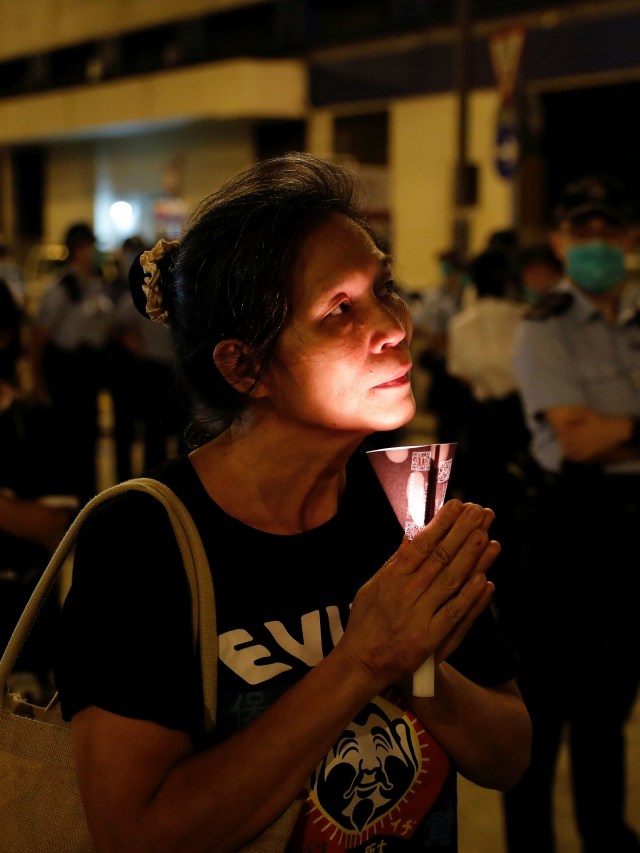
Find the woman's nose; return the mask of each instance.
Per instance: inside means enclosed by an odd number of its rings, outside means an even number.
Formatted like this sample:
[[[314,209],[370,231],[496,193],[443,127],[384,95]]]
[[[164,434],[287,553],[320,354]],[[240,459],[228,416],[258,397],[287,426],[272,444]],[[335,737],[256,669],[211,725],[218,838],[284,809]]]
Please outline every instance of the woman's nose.
[[[394,347],[406,340],[407,344],[411,341],[413,327],[408,306],[399,299],[397,305],[390,306],[378,303],[374,339],[376,347],[381,349],[389,347]]]

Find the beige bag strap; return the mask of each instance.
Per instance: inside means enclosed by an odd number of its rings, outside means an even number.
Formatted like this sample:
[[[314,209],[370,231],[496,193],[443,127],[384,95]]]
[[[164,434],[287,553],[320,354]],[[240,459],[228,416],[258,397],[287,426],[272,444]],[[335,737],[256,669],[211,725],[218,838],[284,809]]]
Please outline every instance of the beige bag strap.
[[[51,558],[24,610],[0,661],[0,689],[4,695],[8,679],[43,603],[52,588],[63,565],[73,549],[80,528],[88,516],[105,501],[123,492],[135,490],[150,493],[163,504],[170,518],[183,561],[190,588],[192,607],[192,628],[194,649],[199,641],[205,713],[205,731],[212,731],[216,721],[216,704],[218,645],[214,589],[209,565],[199,533],[189,512],[183,503],[171,489],[159,481],[149,478],[134,478],[105,489],[86,504],[70,526]],[[51,703],[58,701],[56,695]]]

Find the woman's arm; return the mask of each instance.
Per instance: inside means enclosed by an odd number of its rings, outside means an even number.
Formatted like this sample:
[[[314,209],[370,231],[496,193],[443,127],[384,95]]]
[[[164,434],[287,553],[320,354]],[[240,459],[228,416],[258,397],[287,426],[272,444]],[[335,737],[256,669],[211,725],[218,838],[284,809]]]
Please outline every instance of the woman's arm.
[[[637,458],[639,449],[629,444],[634,428],[634,419],[629,415],[611,415],[598,412],[585,406],[566,406],[554,406],[545,412],[546,419],[554,430],[564,458],[571,462],[580,463],[598,463],[619,462]]]
[[[72,722],[73,746],[79,783],[89,827],[98,853],[139,853],[167,851],[187,853],[236,850],[267,827],[302,791],[310,774],[355,714],[376,693],[371,675],[337,648],[261,715],[217,746],[195,753],[188,735],[149,722],[129,719],[91,706],[75,715]]]
[[[514,786],[528,766],[531,748],[531,722],[516,682],[512,680],[495,687],[483,687],[471,681],[447,663],[442,663],[436,669],[435,692],[432,698],[410,697],[412,708],[423,723],[453,759],[462,775],[480,786],[504,791]],[[411,685],[409,681],[404,685],[409,697]]]

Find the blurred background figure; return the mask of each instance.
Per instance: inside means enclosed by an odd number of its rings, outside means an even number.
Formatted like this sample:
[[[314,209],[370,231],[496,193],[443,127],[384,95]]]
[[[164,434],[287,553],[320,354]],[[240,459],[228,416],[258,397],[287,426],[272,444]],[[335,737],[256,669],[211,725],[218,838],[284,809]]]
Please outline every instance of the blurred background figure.
[[[109,356],[109,384],[113,405],[117,479],[122,480],[138,475],[177,453],[184,447],[182,434],[183,422],[181,397],[177,384],[174,347],[169,330],[162,323],[152,322],[140,314],[134,305],[129,286],[129,269],[147,247],[142,238],[136,235],[125,240],[117,258],[118,275],[109,288],[115,301],[110,335]],[[136,455],[136,448],[141,448],[142,452]]]
[[[24,307],[26,297],[24,275],[21,267],[15,256],[11,247],[0,234],[0,278],[9,289],[17,305]]]
[[[139,392],[131,375],[134,365],[134,359],[123,324],[117,321],[117,315],[124,312],[120,305],[131,300],[129,287],[128,272],[133,262],[147,247],[143,239],[138,235],[133,235],[125,240],[114,257],[113,274],[108,284],[108,292],[114,306],[114,311],[109,335],[108,352],[108,385],[112,403],[112,431],[115,450],[115,476],[118,481],[128,479],[133,476],[132,457],[135,437],[136,403],[136,396]]]
[[[43,293],[35,309],[31,347],[35,389],[42,396],[49,397],[55,414],[61,423],[72,452],[68,461],[76,488],[83,502],[96,494],[96,456],[99,433],[98,410],[98,395],[108,382],[107,375],[106,347],[113,314],[113,303],[109,296],[92,228],[87,223],[76,223],[67,230],[64,241],[68,252],[66,263]]]
[[[521,515],[525,506],[525,483],[530,435],[524,417],[512,360],[517,331],[526,305],[512,297],[517,290],[517,279],[511,256],[500,248],[490,248],[478,254],[469,264],[469,276],[477,294],[475,300],[452,316],[448,324],[447,371],[469,388],[471,400],[467,412],[467,450],[463,496],[465,500],[482,501],[496,511],[495,534],[503,548],[492,569],[496,587],[494,602],[506,639],[515,644],[514,630],[510,622],[513,612],[512,600],[517,593],[522,542]]]
[[[523,247],[516,253],[516,261],[522,297],[526,302],[532,304],[536,302],[538,298],[560,282],[564,271],[564,265],[549,243],[543,243]]]
[[[4,649],[26,603],[79,504],[68,477],[68,452],[63,435],[49,405],[27,396],[22,383],[24,317],[7,284],[0,278],[0,651]],[[12,688],[36,702],[44,702],[51,694],[52,641],[55,635],[59,608],[57,596],[50,594],[22,651],[12,678]]]
[[[637,697],[640,680],[640,625],[637,612],[640,582],[636,556],[640,523],[640,293],[627,274],[628,257],[637,249],[638,214],[626,187],[619,179],[595,174],[572,182],[565,187],[555,209],[550,242],[567,270],[561,282],[536,301],[519,327],[514,362],[532,441],[532,453],[541,472],[534,510],[530,515],[519,619],[521,664],[519,682],[533,722],[532,763],[516,786],[504,796],[509,853],[554,853],[553,790],[561,739],[567,733],[576,821],[584,853],[639,853],[640,840],[626,822],[626,763],[625,726]]]
[[[450,494],[456,494],[464,478],[467,440],[466,430],[471,399],[467,384],[461,382],[448,371],[446,357],[449,320],[458,313],[469,296],[469,279],[465,259],[455,250],[445,250],[438,255],[440,277],[438,283],[414,296],[410,304],[414,330],[414,341],[412,346],[417,364],[427,373],[426,400],[417,402],[436,417],[435,433],[437,442],[457,442],[456,461],[448,488]]]
[[[517,300],[522,299],[521,284],[518,269],[518,256],[521,248],[520,237],[516,228],[506,228],[496,230],[490,233],[483,250],[479,254],[485,251],[497,251],[505,257],[509,269],[508,288],[505,296]]]
[[[517,230],[512,228],[494,230],[487,239],[485,249],[488,250],[497,250],[501,252],[510,259],[515,258],[520,246],[520,239]]]

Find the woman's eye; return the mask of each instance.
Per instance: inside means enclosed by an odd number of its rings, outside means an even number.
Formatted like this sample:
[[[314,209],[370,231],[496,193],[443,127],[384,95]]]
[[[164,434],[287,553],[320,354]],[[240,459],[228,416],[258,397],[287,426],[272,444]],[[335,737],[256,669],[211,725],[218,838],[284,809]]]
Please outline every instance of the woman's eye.
[[[350,304],[348,301],[344,300],[337,306],[328,313],[327,317],[337,317],[347,313],[350,309]]]

